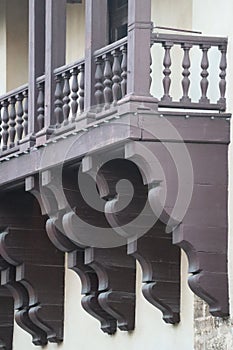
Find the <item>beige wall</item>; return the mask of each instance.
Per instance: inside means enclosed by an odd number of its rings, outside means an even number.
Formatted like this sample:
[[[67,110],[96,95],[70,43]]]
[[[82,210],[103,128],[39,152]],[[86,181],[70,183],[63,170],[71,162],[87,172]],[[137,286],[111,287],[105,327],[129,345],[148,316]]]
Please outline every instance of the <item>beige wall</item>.
[[[23,84],[27,83],[28,79],[28,0],[0,0],[0,74],[0,95]],[[85,3],[84,0],[82,4],[67,4],[67,49],[66,62],[70,63],[84,57],[85,39]]]
[[[28,62],[28,15],[27,0],[5,0],[0,0],[0,53],[1,51],[0,60],[0,93],[2,94],[7,91],[11,90],[27,82]]]
[[[0,3],[0,54],[0,95],[4,93],[6,90],[6,18],[5,14],[6,10],[6,0],[1,0]]]
[[[84,57],[85,45],[85,1],[82,1],[82,4],[67,4],[67,42],[66,59],[66,63],[71,63],[79,59]]]
[[[6,0],[6,22],[7,44],[7,82],[6,84],[7,90],[11,90],[27,82],[28,78],[28,11],[27,0]]]

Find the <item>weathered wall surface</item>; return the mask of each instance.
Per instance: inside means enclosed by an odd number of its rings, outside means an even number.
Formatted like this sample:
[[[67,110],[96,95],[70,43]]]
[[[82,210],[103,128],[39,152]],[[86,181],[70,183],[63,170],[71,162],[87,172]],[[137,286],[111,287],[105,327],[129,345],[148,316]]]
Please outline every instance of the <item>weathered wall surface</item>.
[[[194,323],[195,331],[194,338],[195,350],[229,350],[233,349],[233,333],[232,329],[233,325],[231,318],[224,318],[214,317],[210,315],[207,304],[197,297],[195,297],[194,306],[195,309],[194,314]]]

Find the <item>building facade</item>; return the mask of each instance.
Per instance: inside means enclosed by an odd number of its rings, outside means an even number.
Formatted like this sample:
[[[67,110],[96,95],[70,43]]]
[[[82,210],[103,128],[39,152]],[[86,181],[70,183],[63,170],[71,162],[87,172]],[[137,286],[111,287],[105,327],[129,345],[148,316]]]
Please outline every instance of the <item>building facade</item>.
[[[85,349],[141,349],[228,350],[233,348],[232,317],[232,208],[231,116],[233,104],[230,88],[233,78],[231,25],[233,6],[231,0],[108,0],[0,0],[0,262],[1,281],[0,294],[0,348],[8,350],[52,349],[71,350],[81,347]]]

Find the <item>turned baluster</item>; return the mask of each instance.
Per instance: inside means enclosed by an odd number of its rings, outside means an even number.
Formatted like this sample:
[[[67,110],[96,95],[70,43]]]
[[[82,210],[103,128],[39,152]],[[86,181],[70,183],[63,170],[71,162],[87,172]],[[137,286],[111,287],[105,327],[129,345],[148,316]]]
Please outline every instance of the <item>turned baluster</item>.
[[[209,64],[208,57],[208,51],[210,47],[210,45],[206,45],[204,44],[199,46],[201,48],[203,53],[202,57],[201,66],[202,69],[201,76],[202,77],[200,85],[201,87],[201,97],[199,101],[201,103],[209,103],[209,99],[207,97],[207,92],[209,83],[207,78],[209,74],[208,71]]]
[[[28,135],[28,90],[26,90],[23,94],[24,98],[23,111],[24,109],[23,120],[23,130],[24,136]]]
[[[171,101],[172,99],[169,93],[171,82],[170,76],[171,72],[170,68],[171,64],[171,59],[170,52],[173,45],[174,44],[170,42],[166,42],[162,44],[165,50],[164,58],[163,63],[164,68],[163,72],[164,76],[163,81],[164,94],[161,100],[164,101]]]
[[[79,109],[81,114],[84,110],[84,98],[85,90],[84,92],[85,84],[85,71],[84,64],[82,64],[79,68],[80,75],[79,90]]]
[[[118,100],[121,99],[121,84],[120,86],[121,78],[121,71],[120,58],[120,54],[119,50],[113,50],[111,54],[112,54],[114,59],[113,60],[112,73],[113,71],[112,83],[113,81],[112,89],[113,101],[113,105],[116,105]]]
[[[221,45],[220,44],[219,49],[221,53],[220,67],[219,65],[220,70],[220,74],[219,75],[220,79],[219,86],[220,94],[220,98],[217,102],[223,105],[223,109],[225,110],[226,106],[226,100],[225,96],[226,88],[226,75],[227,61],[226,56],[227,46],[225,45]]]
[[[101,58],[97,58],[96,60],[96,64],[95,81],[95,90],[96,108],[96,112],[100,112],[102,110],[103,96],[103,91],[104,87],[102,82],[103,80],[102,64],[102,60]]]
[[[39,131],[43,129],[44,125],[44,82],[39,82],[37,85],[38,89],[37,106],[37,122]]]
[[[16,123],[16,107],[15,109],[16,100],[15,96],[13,96],[9,98],[9,147],[12,148],[15,146],[15,142],[16,128],[15,129]]]
[[[104,66],[104,79],[103,83],[104,87],[104,95],[105,109],[109,109],[112,101],[112,72],[111,61],[111,57],[109,54],[105,54],[104,56],[103,54]]]
[[[8,133],[9,126],[8,121],[9,123],[8,105],[9,105],[7,98],[6,100],[4,100],[2,104],[3,108],[2,121],[2,149],[3,151],[7,149],[8,142],[9,136],[9,131]]]
[[[57,75],[55,79],[56,83],[55,94],[55,101],[54,103],[55,107],[54,114],[55,112],[56,123],[56,127],[58,128],[60,127],[63,120],[63,113],[62,108],[63,104],[62,97],[62,79],[61,75]]]
[[[68,71],[63,74],[64,81],[63,92],[63,109],[63,119],[64,117],[63,125],[67,125],[69,122],[70,105],[69,107],[70,98],[69,97],[71,92],[70,89],[70,79],[71,75],[69,71]]]
[[[182,83],[183,95],[181,99],[179,100],[182,102],[188,103],[191,102],[191,98],[188,95],[188,93],[190,85],[190,81],[189,77],[190,73],[189,69],[191,65],[189,53],[192,46],[193,45],[185,43],[180,46],[184,49],[184,54],[182,64],[183,70],[182,74],[183,76]]]
[[[127,91],[127,48],[125,44],[122,48],[121,46],[122,55],[121,70],[122,70],[121,77],[121,92],[123,98],[126,95]]]
[[[23,93],[21,93],[16,96],[17,101],[17,105],[16,114],[17,115],[16,122],[16,130],[17,142],[18,142],[22,139],[23,131],[23,115],[24,111],[23,110],[23,106],[22,102],[24,98]]]
[[[79,87],[78,80],[78,72],[77,68],[73,68],[71,72],[72,76],[72,81],[71,88],[72,92],[71,97],[72,101],[71,102],[71,109],[72,113],[71,122],[74,122],[76,118],[77,114],[78,106],[78,100],[77,102],[78,96],[78,91]]]

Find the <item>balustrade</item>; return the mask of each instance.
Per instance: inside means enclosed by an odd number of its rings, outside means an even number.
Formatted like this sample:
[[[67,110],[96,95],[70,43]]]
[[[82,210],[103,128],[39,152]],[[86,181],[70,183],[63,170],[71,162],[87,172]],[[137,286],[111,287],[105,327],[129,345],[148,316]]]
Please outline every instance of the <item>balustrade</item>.
[[[163,85],[164,94],[159,102],[159,107],[166,107],[204,109],[225,111],[226,107],[225,90],[226,92],[226,71],[227,63],[226,58],[227,42],[227,38],[221,38],[198,36],[153,33],[152,36],[152,44],[161,44],[164,49],[164,57],[163,61],[164,69],[163,71],[164,77],[162,81]],[[172,96],[169,95],[170,91],[170,87],[172,82],[171,77],[172,70],[170,69],[172,65],[171,55],[171,51],[174,46],[178,46],[183,49],[182,72],[183,77],[180,81],[181,88],[183,94],[180,99],[175,101]],[[209,68],[209,59],[208,54],[211,48],[216,47],[218,48],[221,57],[219,66],[220,70],[219,78],[220,76],[219,89],[220,98],[216,102],[212,102],[208,97],[209,79],[210,75]],[[198,102],[194,102],[189,93],[190,83],[193,82],[190,71],[191,65],[190,52],[194,46],[202,50],[202,56],[200,64],[201,71],[200,76],[200,97]],[[156,79],[152,71],[152,79]],[[216,89],[217,85],[216,82],[214,88]]]
[[[27,135],[28,115],[27,116],[28,110],[28,87],[25,85],[7,94],[0,98],[0,151],[6,151],[12,149],[18,145],[23,139]]]
[[[55,127],[58,128],[65,126],[72,123],[78,119],[80,114],[84,111],[84,77],[85,71],[84,62],[83,60],[74,63],[74,64],[64,66],[59,68],[54,71],[56,85],[55,90],[55,95],[54,110],[56,121]]]
[[[95,88],[96,110],[97,113],[108,109],[112,106],[116,106],[117,102],[125,96],[127,92],[127,38],[124,38],[99,50],[94,53],[96,67],[95,76]]]
[[[161,85],[163,89],[162,97],[158,102],[159,108],[176,108],[199,109],[226,111],[226,75],[227,61],[226,57],[227,47],[227,39],[210,37],[152,33],[151,40],[151,45],[160,44],[164,50],[164,55],[162,59],[163,68]],[[21,144],[28,134],[28,126],[31,118],[36,117],[34,136],[46,126],[45,118],[50,117],[45,115],[45,75],[36,79],[37,89],[37,95],[36,116],[28,116],[28,86],[24,85],[0,97],[0,150],[3,155],[13,152]],[[116,106],[119,100],[123,99],[127,93],[127,79],[128,71],[127,62],[128,58],[127,51],[127,37],[94,52],[95,72],[95,79],[94,83],[96,104],[92,109],[97,113],[104,111]],[[73,124],[80,119],[80,114],[84,112],[85,65],[84,58],[72,64],[60,67],[54,70],[55,89],[54,94],[54,111],[55,121],[51,127],[55,129],[65,127]],[[182,94],[176,101],[172,95],[172,86],[174,82],[173,69],[173,58],[172,53],[175,46],[181,48],[183,55],[180,66],[181,72],[178,78]],[[219,85],[214,80],[214,88],[219,91],[219,97],[216,102],[211,100],[209,90],[213,72],[209,68],[212,64],[210,53],[213,47],[219,51],[220,61],[218,65],[219,73]],[[200,94],[199,98],[194,101],[190,91],[190,86],[197,83],[196,74],[194,80],[192,76],[193,46],[200,50],[200,77],[198,82]],[[158,76],[154,72],[155,63],[153,53],[151,59],[151,78],[158,84]],[[134,73],[140,72],[140,66]]]

